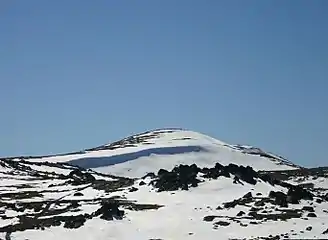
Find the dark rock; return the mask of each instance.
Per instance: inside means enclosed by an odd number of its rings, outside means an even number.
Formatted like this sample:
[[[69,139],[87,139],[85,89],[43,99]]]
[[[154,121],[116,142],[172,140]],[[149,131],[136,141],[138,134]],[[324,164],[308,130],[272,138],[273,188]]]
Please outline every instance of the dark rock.
[[[226,226],[230,225],[230,223],[225,221],[219,221],[215,223],[215,225],[220,226]]]
[[[261,193],[256,193],[256,196],[261,196],[263,194]]]
[[[233,208],[238,205],[240,201],[238,200],[232,200],[234,201],[224,203],[224,208]]]
[[[328,228],[322,233],[323,234],[328,234]]]
[[[318,216],[314,213],[310,212],[311,213],[308,213],[307,217],[316,217]]]
[[[200,181],[200,180],[197,179],[197,175],[199,170],[195,164],[194,164],[190,166],[181,164],[173,169],[170,173],[169,171],[163,169],[159,170],[158,174],[158,178],[157,180],[153,180],[152,183],[157,188],[158,188],[159,193],[161,191],[174,191],[180,189],[184,190],[188,190],[190,186],[191,187],[196,187]]]
[[[159,176],[169,173],[167,172],[170,172],[164,169],[160,169],[157,174]]]
[[[202,176],[206,178],[216,179],[221,176],[230,177],[229,171],[228,173],[225,168],[225,167],[218,163],[217,162],[214,168],[204,168],[199,171],[201,172],[205,175]]]
[[[124,211],[118,209],[118,204],[114,202],[103,202],[101,208],[97,210],[94,214],[96,216],[100,216],[101,219],[107,220],[109,221],[115,219],[123,219],[124,213]]]
[[[206,216],[202,219],[204,220],[202,221],[211,222],[218,216],[208,215],[210,216]]]
[[[233,184],[239,184],[244,185],[239,179],[236,175],[233,180]]]
[[[301,213],[300,213],[296,210],[289,210],[288,212],[272,214],[264,214],[258,213],[255,211],[250,212],[247,214],[257,220],[262,220],[264,219],[276,221],[279,220],[285,220],[293,218],[299,218],[301,217]]]
[[[243,198],[248,199],[252,198],[253,197],[251,192],[249,192],[243,196]]]
[[[274,199],[274,204],[278,205],[282,207],[288,207],[287,199],[287,195],[282,192],[280,192],[270,191],[269,196],[269,197]]]
[[[131,187],[129,190],[129,192],[133,192],[138,191],[138,188],[134,187]]]
[[[245,212],[241,211],[237,214],[237,216],[241,216],[245,214]]]
[[[253,207],[249,210],[252,212],[257,212],[263,209],[264,208],[259,208]]]
[[[314,208],[310,206],[304,206],[302,209],[302,210],[310,212],[315,212]]]
[[[318,199],[317,197],[316,202],[320,204],[321,202],[322,204],[323,200],[319,198]]]
[[[147,184],[143,181],[142,180],[139,184],[139,186],[142,186]]]
[[[80,171],[82,170],[76,169],[72,171],[71,171],[68,176],[73,179],[73,184],[75,185],[79,185],[83,184],[90,183],[94,182],[96,180],[94,176],[92,174],[85,172]]]
[[[241,198],[234,200],[233,201],[224,203],[224,208],[233,208],[238,205],[244,205],[253,201],[253,199],[251,198],[247,198],[241,197]]]
[[[313,194],[309,192],[310,191],[304,189],[300,187],[296,187],[292,186],[294,187],[290,187],[287,194],[287,202],[294,204],[298,204],[300,200],[313,200]]]
[[[258,177],[258,174],[254,171],[252,167],[248,166],[247,167],[235,165],[236,164],[230,164],[225,168],[229,171],[228,172],[233,174],[239,178],[241,180],[250,184],[255,185],[257,182],[254,178]]]
[[[307,231],[311,231],[312,230],[312,226],[308,226],[306,229]]]
[[[64,228],[75,229],[80,227],[83,226],[86,221],[86,217],[82,215],[78,215],[80,216],[77,216],[73,218],[69,218],[65,221],[64,226]]]
[[[314,184],[312,183],[300,183],[302,184],[298,184],[297,186],[303,188],[311,189],[314,188]]]
[[[148,173],[144,176],[141,178],[144,179],[148,178],[148,177],[152,179],[156,177],[155,173],[152,172]]]
[[[255,201],[254,206],[265,206],[265,200],[261,200],[256,202]]]
[[[73,194],[75,195],[73,196],[84,196],[83,193],[79,192],[77,192]]]

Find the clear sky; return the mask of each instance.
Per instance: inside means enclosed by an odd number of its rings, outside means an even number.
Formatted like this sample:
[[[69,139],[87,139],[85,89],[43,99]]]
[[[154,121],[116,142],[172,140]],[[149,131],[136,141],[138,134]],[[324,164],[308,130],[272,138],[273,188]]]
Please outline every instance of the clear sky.
[[[201,132],[230,143],[251,144],[282,155],[297,163],[307,166],[328,165],[327,149],[328,115],[328,0],[292,0],[288,1],[276,0],[228,0],[224,1],[214,0],[117,1],[103,0],[92,1],[70,0],[46,1],[42,0],[16,1],[3,0],[0,4],[0,156],[45,154],[78,150],[103,144],[131,134],[155,128],[170,127],[181,127]]]

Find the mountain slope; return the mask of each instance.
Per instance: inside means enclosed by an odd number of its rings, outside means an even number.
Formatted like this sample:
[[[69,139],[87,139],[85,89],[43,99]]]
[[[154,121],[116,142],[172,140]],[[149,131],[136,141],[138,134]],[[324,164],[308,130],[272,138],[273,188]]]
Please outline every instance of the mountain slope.
[[[116,142],[89,149],[76,153],[58,156],[52,156],[36,158],[29,158],[30,161],[65,162],[85,168],[90,168],[103,173],[108,173],[132,177],[140,177],[144,175],[148,172],[155,172],[162,168],[167,169],[171,169],[175,166],[181,164],[190,164],[197,163],[198,166],[204,167],[219,162],[222,164],[234,163],[240,165],[251,166],[257,170],[281,170],[294,169],[300,167],[279,156],[265,152],[260,149],[248,146],[236,145],[231,145],[202,134],[196,132],[179,129],[159,129],[135,135],[128,137]]]

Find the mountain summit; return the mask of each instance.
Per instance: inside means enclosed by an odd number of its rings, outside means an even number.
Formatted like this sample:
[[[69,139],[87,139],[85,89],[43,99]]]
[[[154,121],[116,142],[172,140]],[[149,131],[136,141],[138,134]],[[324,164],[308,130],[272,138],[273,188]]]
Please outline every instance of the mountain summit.
[[[250,166],[257,170],[285,170],[299,168],[298,166],[281,157],[261,150],[261,149],[249,146],[237,145],[232,145],[200,133],[183,129],[173,128],[167,129],[157,129],[130,136],[115,142],[97,147],[88,149],[78,153],[58,156],[42,157],[41,161],[58,162],[65,162],[85,168],[90,168],[98,172],[114,174],[122,176],[135,177],[140,177],[149,172],[155,172],[162,168],[166,169],[170,169],[180,164],[196,164],[201,167],[212,165],[218,162],[226,165],[231,163],[239,165]]]

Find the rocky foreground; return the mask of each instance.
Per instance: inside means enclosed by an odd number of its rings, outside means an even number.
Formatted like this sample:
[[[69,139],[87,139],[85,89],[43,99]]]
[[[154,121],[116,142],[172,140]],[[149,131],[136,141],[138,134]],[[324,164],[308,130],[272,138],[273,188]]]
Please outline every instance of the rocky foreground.
[[[25,239],[34,240],[60,237],[64,239],[78,238],[83,239],[255,239],[328,239],[328,168],[304,169],[274,172],[257,172],[253,168],[231,164],[224,166],[218,163],[210,168],[201,168],[196,165],[180,165],[171,170],[162,169],[155,173],[149,173],[143,177],[136,179],[120,177],[98,173],[66,164],[8,159],[0,159],[0,166],[0,239]]]

